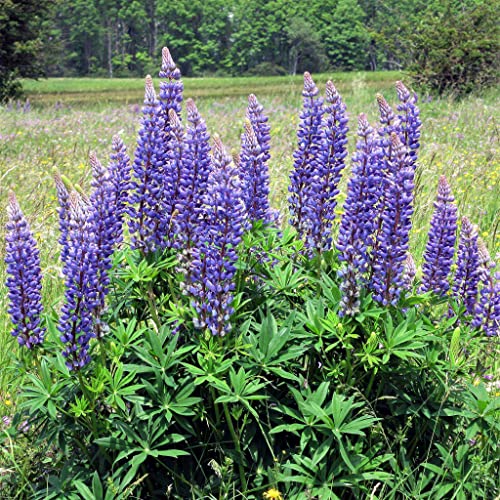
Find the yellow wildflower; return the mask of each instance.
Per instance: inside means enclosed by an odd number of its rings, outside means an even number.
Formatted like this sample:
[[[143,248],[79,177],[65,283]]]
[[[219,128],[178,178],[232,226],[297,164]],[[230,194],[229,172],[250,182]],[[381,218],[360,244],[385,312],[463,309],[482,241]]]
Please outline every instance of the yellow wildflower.
[[[283,498],[280,492],[275,488],[271,488],[263,494],[263,497],[267,500],[283,500]]]

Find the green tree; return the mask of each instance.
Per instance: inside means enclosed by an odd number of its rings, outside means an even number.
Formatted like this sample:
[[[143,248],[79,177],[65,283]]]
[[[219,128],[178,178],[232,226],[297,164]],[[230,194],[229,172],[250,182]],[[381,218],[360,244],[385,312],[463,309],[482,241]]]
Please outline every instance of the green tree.
[[[0,0],[0,101],[4,101],[10,98],[18,96],[21,92],[22,88],[18,78],[23,77],[36,78],[44,75],[44,69],[40,61],[40,50],[42,46],[42,35],[43,21],[53,4],[52,0]]]
[[[157,8],[159,24],[161,26],[160,41],[171,49],[176,61],[185,75],[200,74],[217,71],[226,57],[229,44],[229,29],[230,3],[223,0],[179,0],[175,2],[167,1],[160,1]]]
[[[328,64],[328,60],[323,43],[319,34],[308,21],[301,17],[293,17],[287,29],[288,39],[290,45],[289,56],[290,64],[289,62],[290,73],[295,74],[299,72],[301,73],[305,71],[315,72],[324,70]]]
[[[358,70],[366,68],[368,61],[368,50],[369,38],[368,33],[363,23],[364,17],[364,13],[359,5],[357,0],[339,0],[335,9],[331,20],[323,33],[323,39],[331,64],[335,69],[346,70]]]

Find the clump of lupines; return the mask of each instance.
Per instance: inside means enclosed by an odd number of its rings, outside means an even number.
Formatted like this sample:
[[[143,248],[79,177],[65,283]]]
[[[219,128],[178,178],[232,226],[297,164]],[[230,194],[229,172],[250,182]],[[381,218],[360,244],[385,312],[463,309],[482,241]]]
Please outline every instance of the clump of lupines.
[[[368,251],[371,244],[371,239],[375,226],[374,216],[381,177],[379,158],[382,154],[375,131],[370,125],[365,114],[361,114],[358,119],[358,140],[355,153],[352,159],[353,164],[351,177],[348,182],[347,196],[344,205],[337,242],[337,248],[339,252],[339,260],[345,263],[339,273],[343,294],[341,311],[345,314],[351,315],[356,313],[359,309],[359,290],[361,277],[368,269],[370,261]]]
[[[271,223],[271,215],[269,203],[269,175],[264,154],[260,145],[256,130],[249,119],[246,119],[244,125],[244,132],[241,139],[241,152],[237,162],[243,185],[243,193],[249,221],[251,223],[259,220],[267,223]]]
[[[145,95],[143,113],[133,165],[133,178],[131,185],[128,210],[129,220],[129,229],[132,236],[132,243],[134,247],[150,251],[163,247],[165,243],[166,229],[163,206],[165,165],[165,144],[164,121],[160,106],[156,96],[151,77],[147,75],[145,85]]]
[[[114,138],[112,160],[108,172],[99,164],[94,165],[93,192],[89,199],[73,191],[57,175],[62,251],[67,291],[60,322],[61,338],[67,345],[64,354],[71,369],[79,368],[88,362],[89,340],[96,335],[95,314],[104,301],[99,291],[107,286],[101,275],[108,268],[111,249],[105,243],[121,240],[121,220],[125,206],[131,218],[130,225],[133,246],[149,251],[173,242],[190,266],[187,276],[187,287],[198,315],[197,326],[209,329],[214,335],[225,335],[230,329],[237,255],[236,250],[246,226],[246,209],[251,220],[270,221],[268,171],[270,128],[262,107],[253,94],[249,98],[241,153],[232,164],[219,139],[215,141],[213,163],[210,159],[207,129],[193,102],[187,101],[187,126],[184,131],[180,117],[183,87],[179,71],[166,47],[162,53],[160,101],[156,98],[151,78],[146,79],[145,104],[133,167],[132,192],[124,202],[129,181],[128,161],[123,142]],[[420,123],[416,97],[399,81],[396,88],[400,102],[396,114],[382,96],[378,96],[381,126],[377,132],[372,129],[363,114],[359,119],[358,142],[338,239],[343,314],[354,314],[358,307],[361,287],[371,287],[376,300],[383,304],[395,304],[404,289],[412,287],[416,269],[408,249],[408,233],[411,223],[413,178],[420,135]],[[298,147],[294,154],[294,169],[290,176],[290,220],[310,251],[321,252],[331,247],[331,229],[340,177],[346,154],[347,121],[344,105],[332,82],[327,83],[325,104],[310,74],[304,74],[304,104],[298,134]],[[483,272],[480,300],[470,312],[467,302],[470,274],[461,279],[460,270],[467,257],[459,257],[454,294],[465,301],[474,323],[488,333],[498,328],[498,280]],[[451,258],[442,247],[454,247],[451,234],[443,237],[446,245],[428,242],[422,289],[435,280],[428,273],[427,266],[433,267],[432,252],[439,249],[444,256],[436,257],[442,274],[449,272]],[[441,181],[432,225],[437,235],[438,206],[455,208]],[[113,221],[103,213],[107,189],[113,192],[116,209]],[[450,225],[456,224],[456,209],[442,215]],[[101,256],[105,254],[103,271],[98,272]],[[446,293],[447,287],[441,283],[442,293]]]
[[[335,217],[336,198],[339,193],[338,185],[345,165],[345,158],[347,154],[347,143],[348,121],[346,113],[346,107],[340,95],[332,82],[328,81],[326,85],[326,105],[322,123],[322,135],[319,168],[317,173],[312,180],[315,193],[309,199],[309,207],[311,224],[310,235],[310,246],[320,252],[331,249],[332,240],[332,223]]]
[[[297,134],[298,142],[298,147],[293,154],[294,160],[293,170],[290,175],[289,196],[290,223],[297,231],[300,237],[307,241],[311,226],[310,216],[317,218],[318,214],[310,214],[311,199],[316,193],[315,185],[321,166],[320,152],[322,147],[322,120],[324,112],[323,99],[318,95],[319,91],[310,74],[304,72],[303,105]]]
[[[460,234],[459,245],[456,264],[457,266],[452,287],[454,296],[465,305],[467,313],[472,315],[474,313],[478,291],[478,285],[480,276],[478,242],[478,235],[477,228],[471,223],[467,217],[463,217]]]
[[[19,344],[29,349],[43,342],[46,329],[41,326],[41,315],[43,310],[41,298],[42,278],[40,264],[39,251],[28,223],[17,201],[15,195],[11,190],[9,194],[8,217],[6,239],[6,254],[5,261],[7,265],[7,278],[6,285],[8,289],[9,305],[8,311],[13,325],[11,334],[16,337]]]
[[[454,255],[457,229],[457,208],[455,204],[451,189],[445,177],[441,175],[438,186],[437,198],[434,204],[434,212],[431,221],[427,244],[425,249],[423,266],[422,267],[422,280],[420,292],[424,293],[430,291],[442,296],[446,294],[450,288],[449,277]]]
[[[380,230],[377,235],[377,239],[373,253],[373,272],[371,286],[374,292],[374,299],[383,305],[396,304],[402,291],[404,283],[404,266],[409,246],[409,234],[411,227],[411,218],[413,211],[414,170],[412,165],[408,163],[407,149],[402,143],[398,135],[394,131],[391,135],[391,159],[389,163],[389,170],[391,175],[387,175],[384,182],[385,202],[385,209],[380,215]]]
[[[203,197],[204,220],[192,251],[192,259],[190,272],[191,282],[188,291],[193,298],[192,303],[198,314],[195,325],[200,328],[208,328],[212,334],[222,336],[231,330],[229,319],[234,311],[232,304],[235,285],[234,278],[236,271],[237,247],[241,241],[246,223],[246,213],[238,170],[232,162],[231,156],[227,154],[219,138],[215,136],[213,150],[213,169],[209,177],[206,193]]]
[[[78,192],[73,190],[69,196],[69,230],[67,244],[67,259],[64,264],[63,271],[66,286],[65,301],[62,307],[58,328],[61,334],[61,340],[66,346],[62,354],[66,359],[66,364],[70,370],[80,369],[90,361],[90,357],[88,353],[90,339],[95,337],[93,311],[96,304],[97,293],[99,286],[97,273],[95,272],[97,265],[95,247],[95,237],[89,215],[89,206]]]

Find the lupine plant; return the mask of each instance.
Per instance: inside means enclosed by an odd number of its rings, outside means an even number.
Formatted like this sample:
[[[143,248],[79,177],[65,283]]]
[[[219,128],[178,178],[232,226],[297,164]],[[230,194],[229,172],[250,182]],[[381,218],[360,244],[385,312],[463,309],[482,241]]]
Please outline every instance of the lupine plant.
[[[15,495],[20,487],[33,498],[102,499],[149,498],[343,499],[372,498],[495,498],[498,494],[500,440],[498,380],[491,370],[500,336],[500,277],[474,225],[462,214],[460,241],[455,253],[457,210],[448,181],[441,177],[424,256],[412,255],[409,247],[414,201],[414,186],[421,126],[416,96],[397,82],[398,113],[379,95],[380,124],[373,127],[363,113],[358,120],[358,137],[338,232],[333,225],[341,175],[347,175],[347,111],[332,81],[326,83],[324,100],[309,73],[304,76],[303,102],[290,181],[290,226],[278,227],[269,202],[268,166],[271,133],[264,109],[253,94],[249,97],[240,152],[230,157],[216,133],[211,141],[204,121],[192,100],[186,100],[186,121],[182,120],[183,89],[179,70],[166,47],[163,51],[159,100],[150,77],[146,77],[144,106],[135,154],[131,161],[119,136],[113,137],[111,161],[107,168],[92,154],[90,195],[55,171],[55,188],[59,202],[60,256],[65,291],[60,303],[42,305],[40,260],[34,239],[14,194],[9,195],[6,255],[11,320],[23,363],[16,364],[22,383],[15,414],[4,431],[11,443],[26,443],[28,461],[43,455],[43,467],[36,463],[21,477],[2,465],[2,493]]]

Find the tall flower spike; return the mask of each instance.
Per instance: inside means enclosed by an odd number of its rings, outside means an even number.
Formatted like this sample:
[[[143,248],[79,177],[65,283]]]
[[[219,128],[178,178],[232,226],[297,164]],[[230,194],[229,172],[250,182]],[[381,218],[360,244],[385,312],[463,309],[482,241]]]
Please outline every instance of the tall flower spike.
[[[176,227],[174,219],[178,217],[182,202],[181,197],[185,196],[182,190],[182,182],[189,177],[191,168],[190,161],[186,154],[186,147],[184,129],[179,118],[173,109],[169,109],[170,137],[164,184],[163,204],[164,210],[163,216],[166,229],[167,241],[167,245],[172,245],[176,231]]]
[[[368,269],[369,261],[368,248],[371,244],[371,238],[374,230],[375,204],[379,198],[378,191],[380,190],[381,178],[379,158],[382,153],[379,147],[377,138],[365,115],[361,114],[358,119],[358,140],[355,153],[352,158],[353,165],[351,178],[349,179],[347,193],[337,241],[337,248],[339,252],[339,260],[344,263],[339,272],[341,287],[343,295],[341,307],[341,314],[354,315],[359,310],[359,295],[360,281]]]
[[[315,196],[309,197],[309,206],[311,223],[310,238],[310,245],[319,252],[325,251],[331,248],[332,239],[331,234],[333,221],[335,217],[336,198],[339,193],[338,185],[340,181],[342,172],[345,167],[345,158],[347,154],[347,144],[348,120],[346,114],[346,107],[340,95],[332,82],[328,81],[326,85],[326,108],[323,116],[322,135],[318,176],[315,180]]]
[[[473,327],[480,328],[488,336],[500,336],[500,273],[496,273],[493,277],[492,270],[495,265],[490,256],[484,241],[478,237],[478,265],[480,276],[480,282],[482,286],[479,295],[479,299],[475,307],[475,315],[472,322]]]
[[[395,160],[394,162],[391,137],[394,132],[400,137],[401,128],[393,110],[381,94],[377,94],[376,97],[379,109],[381,127],[378,129],[379,141],[379,146],[381,153],[378,160],[380,164],[379,170],[383,177],[381,184],[382,188],[378,190],[378,199],[376,203],[377,209],[374,217],[375,221],[375,226],[373,238],[373,246],[372,257],[375,256],[378,250],[377,246],[380,239],[380,233],[382,229],[382,216],[390,202],[388,199],[391,195],[386,190],[394,181],[396,173],[392,168],[399,163]],[[369,267],[373,273],[373,260]]]
[[[59,231],[60,235],[58,241],[61,247],[61,253],[60,257],[62,262],[65,262],[67,258],[66,252],[68,247],[67,243],[69,227],[69,191],[63,179],[57,170],[54,170],[54,178],[59,205],[58,209],[59,221]]]
[[[160,83],[160,90],[159,95],[163,118],[163,126],[167,143],[167,150],[170,134],[169,110],[172,109],[180,119],[181,105],[183,98],[183,84],[181,80],[181,72],[177,67],[172,57],[168,48],[164,47],[162,50],[162,61],[161,70],[158,76],[163,79]]]
[[[163,198],[165,167],[164,133],[163,128],[164,122],[151,77],[147,75],[145,83],[145,100],[133,166],[133,175],[127,212],[130,217],[129,222],[129,229],[132,236],[132,245],[136,248],[142,248],[146,251],[152,251],[159,247],[163,247],[166,231],[163,214]]]
[[[213,151],[213,169],[210,175],[206,193],[203,198],[204,221],[192,252],[193,259],[190,271],[191,281],[188,291],[192,297],[192,303],[198,314],[195,324],[201,328],[208,328],[212,334],[222,336],[230,331],[231,325],[229,320],[234,311],[232,306],[237,257],[237,247],[241,241],[245,225],[245,209],[241,184],[237,170],[218,137],[214,137]]]
[[[119,135],[114,135],[112,141],[112,152],[110,156],[110,161],[108,170],[110,179],[112,186],[114,203],[115,207],[116,224],[114,230],[114,240],[118,243],[122,242],[123,226],[123,221],[126,210],[126,205],[128,201],[131,177],[130,179],[131,172],[130,159],[127,153],[125,145]]]
[[[408,149],[408,153],[411,159],[410,163],[415,169],[417,158],[417,153],[419,146],[421,122],[419,109],[417,105],[418,98],[416,93],[411,93],[400,80],[396,84],[396,89],[400,104],[396,107],[400,113],[398,117],[400,124],[400,138],[403,143]]]
[[[93,308],[98,317],[104,307],[110,281],[109,272],[112,266],[111,257],[115,249],[116,243],[117,211],[114,185],[107,170],[98,159],[95,153],[91,152],[89,158],[93,173],[92,184],[93,190],[90,197],[89,222],[93,236],[94,254],[92,259],[94,264],[90,272],[94,272],[97,286],[95,301]]]
[[[270,158],[270,126],[268,122],[268,118],[264,113],[264,107],[259,102],[254,94],[250,94],[248,98],[248,105],[246,113],[246,116],[250,121],[255,132],[262,155],[263,164],[267,167],[267,163]]]
[[[449,185],[445,177],[441,175],[438,186],[437,198],[434,204],[435,209],[431,220],[428,240],[424,254],[424,262],[422,268],[422,283],[420,289],[421,293],[432,291],[438,295],[445,295],[449,289],[450,271],[453,261],[455,247],[457,228],[457,207]]]
[[[473,327],[480,328],[486,335],[491,337],[496,336],[500,336],[500,273],[496,273],[493,277],[489,272],[487,277],[484,273],[482,279],[482,286],[479,299],[475,307],[475,315],[472,324]]]
[[[11,334],[16,337],[19,344],[25,346],[29,349],[43,342],[45,331],[41,326],[41,314],[43,310],[41,299],[42,278],[40,264],[39,251],[27,221],[18,203],[14,193],[9,191],[8,220],[6,227],[6,252],[5,261],[7,265],[7,278],[6,285],[8,289],[9,305],[8,311],[12,322],[13,328]]]
[[[186,167],[185,174],[180,180],[179,197],[176,207],[178,214],[175,220],[176,231],[180,239],[178,244],[185,249],[190,248],[199,230],[202,218],[201,209],[203,196],[206,191],[209,174],[212,168],[210,154],[209,136],[205,122],[192,99],[187,99],[186,104],[188,125],[186,130],[185,143]]]
[[[462,222],[457,259],[457,267],[452,288],[454,296],[465,305],[468,314],[474,314],[477,297],[480,274],[478,244],[478,235],[477,228],[471,224],[468,218],[463,217]]]
[[[302,92],[303,100],[303,107],[300,117],[299,127],[297,132],[298,146],[297,150],[293,153],[294,161],[293,169],[290,175],[289,197],[290,223],[297,231],[300,237],[307,241],[311,228],[310,211],[311,199],[317,195],[317,179],[322,168],[320,154],[322,147],[322,135],[323,99],[318,96],[319,91],[310,74],[307,71],[304,75],[304,87]]]
[[[389,166],[392,176],[385,179],[386,207],[381,216],[381,225],[373,256],[373,273],[371,285],[374,292],[374,299],[384,305],[395,305],[404,287],[404,277],[405,263],[409,246],[409,234],[411,227],[411,217],[413,213],[414,170],[408,163],[407,149],[402,143],[397,134],[393,131],[391,138],[392,159]]]
[[[267,167],[264,161],[264,156],[255,130],[250,120],[246,119],[244,125],[244,133],[241,140],[241,150],[240,159],[238,167],[240,171],[243,184],[243,189],[244,199],[247,210],[249,222],[252,223],[260,220],[266,223],[271,223],[269,200],[269,175]]]
[[[489,252],[483,239],[478,236],[478,265],[480,276],[480,280],[483,282],[487,281],[491,276],[491,271],[495,266],[495,262],[491,258]]]
[[[66,346],[62,354],[65,358],[67,367],[71,370],[78,370],[84,366],[90,361],[89,350],[89,343],[91,338],[95,337],[93,321],[93,310],[95,306],[98,287],[97,277],[95,271],[95,249],[94,236],[89,218],[89,208],[78,192],[72,191],[69,196],[69,220],[68,257],[63,270],[66,285],[65,302],[62,307],[58,329],[61,334],[60,339]]]
[[[415,262],[412,255],[408,253],[405,261],[404,270],[404,288],[410,290],[412,289],[416,274],[417,271]]]

